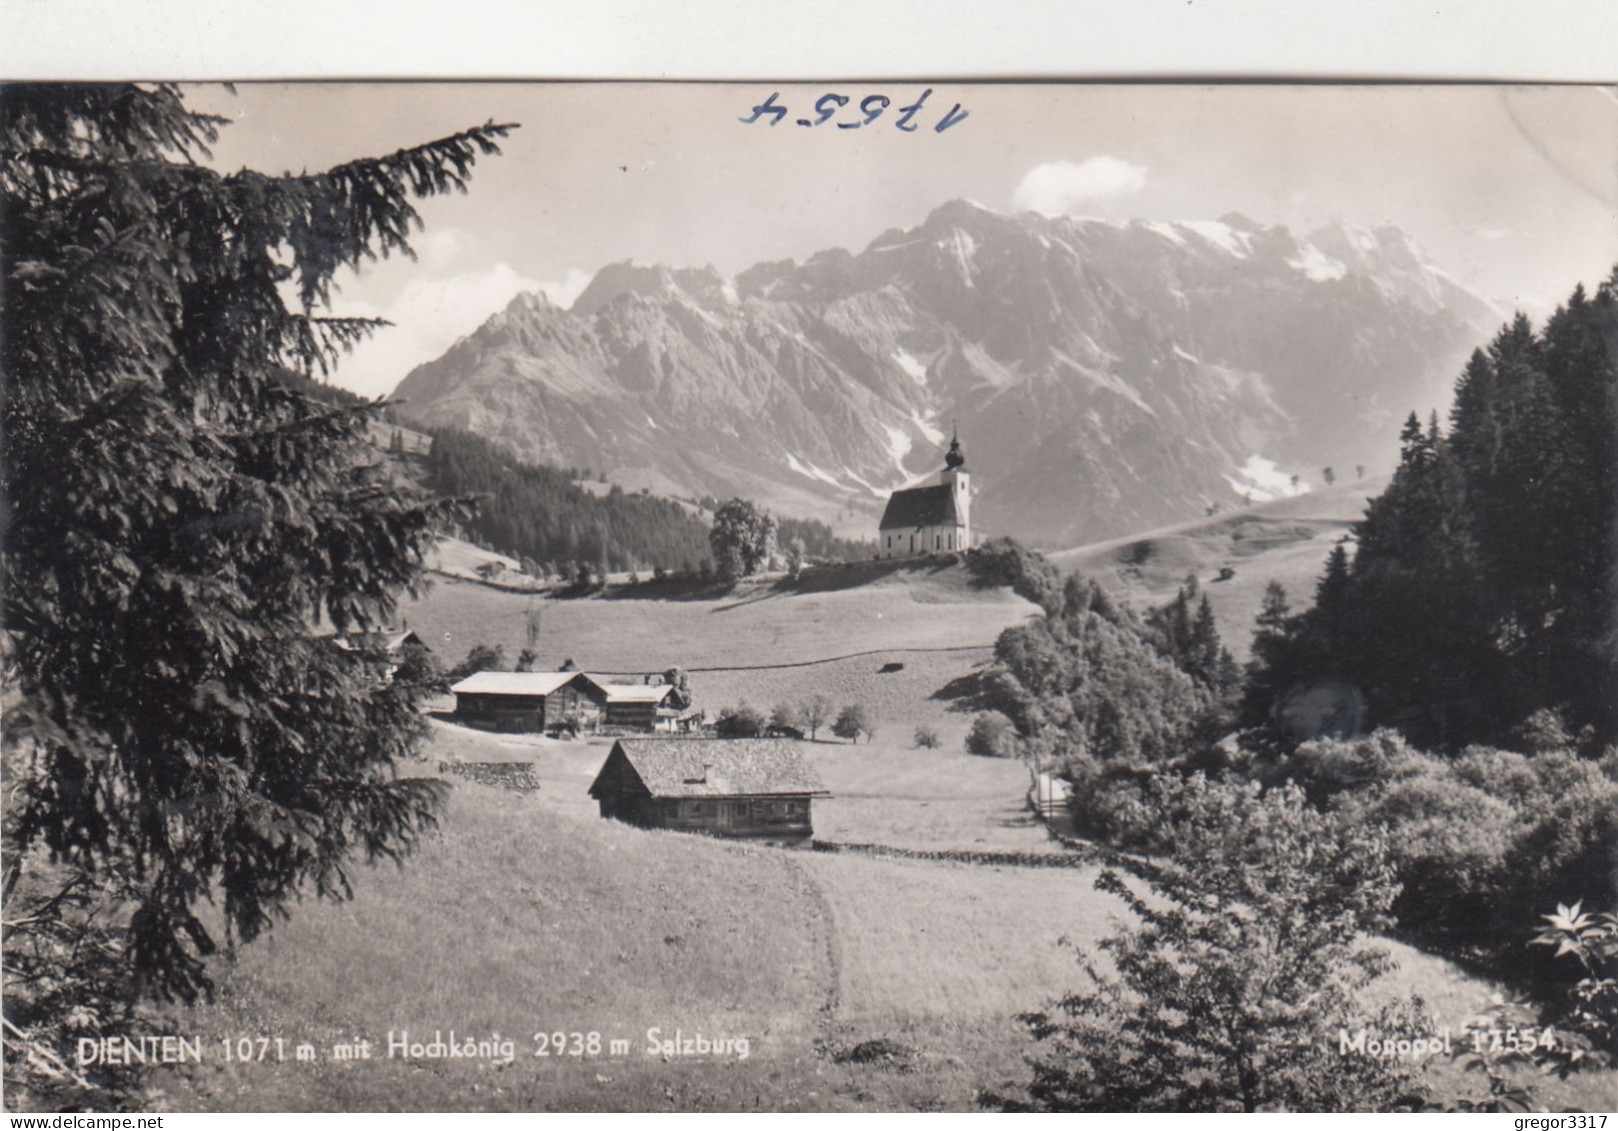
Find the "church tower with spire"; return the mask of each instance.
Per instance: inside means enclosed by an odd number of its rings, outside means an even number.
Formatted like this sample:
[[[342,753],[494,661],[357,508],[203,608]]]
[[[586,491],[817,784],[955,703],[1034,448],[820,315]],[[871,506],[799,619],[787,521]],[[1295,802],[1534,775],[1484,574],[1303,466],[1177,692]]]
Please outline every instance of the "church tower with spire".
[[[952,438],[945,460],[945,467],[940,476],[941,484],[949,489],[954,501],[956,513],[961,528],[960,537],[960,548],[971,548],[970,504],[971,500],[970,477],[965,465],[965,457],[961,450],[957,427],[952,429]]]
[[[879,527],[878,552],[881,558],[905,557],[964,551],[971,548],[970,506],[971,502],[970,478],[956,431],[952,438],[938,484],[895,491],[890,497]]]

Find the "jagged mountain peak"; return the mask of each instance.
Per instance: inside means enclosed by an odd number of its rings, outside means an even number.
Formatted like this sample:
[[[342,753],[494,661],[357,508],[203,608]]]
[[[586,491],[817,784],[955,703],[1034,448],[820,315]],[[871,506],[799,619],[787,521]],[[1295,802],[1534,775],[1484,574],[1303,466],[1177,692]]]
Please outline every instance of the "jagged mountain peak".
[[[711,265],[699,268],[674,268],[662,263],[645,265],[626,260],[601,268],[572,305],[572,313],[588,318],[625,294],[661,300],[683,295],[702,305],[732,303],[736,300],[735,284]]]
[[[1002,213],[959,199],[935,207],[918,226],[883,232],[856,254],[841,248],[753,266],[730,280],[715,269],[620,263],[603,267],[568,312],[524,295],[439,360],[416,369],[400,387],[413,420],[471,428],[504,442],[529,459],[606,468],[623,486],[684,495],[752,496],[782,512],[841,521],[845,533],[865,532],[889,490],[930,472],[946,420],[959,419],[979,488],[981,528],[1049,546],[1116,535],[1196,514],[1237,497],[1255,460],[1308,478],[1326,464],[1375,466],[1393,453],[1402,416],[1443,404],[1466,352],[1492,328],[1483,303],[1431,265],[1398,229],[1328,225],[1303,237],[1230,211],[1217,220],[1117,221]]]

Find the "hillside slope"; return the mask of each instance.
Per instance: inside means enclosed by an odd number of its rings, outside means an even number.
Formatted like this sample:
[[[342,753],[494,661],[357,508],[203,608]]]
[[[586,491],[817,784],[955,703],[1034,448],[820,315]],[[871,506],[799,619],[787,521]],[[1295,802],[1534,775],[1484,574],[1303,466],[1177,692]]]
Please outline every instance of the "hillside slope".
[[[1247,657],[1253,626],[1269,581],[1279,581],[1286,589],[1294,612],[1313,603],[1314,592],[1332,547],[1350,534],[1351,527],[1363,517],[1367,501],[1385,489],[1389,477],[1381,476],[1317,489],[1295,496],[1048,555],[1064,573],[1079,572],[1141,611],[1170,600],[1187,577],[1194,575],[1210,600],[1224,644],[1240,662]],[[1234,571],[1228,580],[1218,578],[1224,567]]]
[[[905,861],[757,848],[681,834],[648,832],[582,814],[575,780],[548,780],[539,795],[524,798],[471,784],[456,785],[444,828],[407,867],[362,870],[351,904],[311,904],[229,964],[219,961],[220,997],[177,1018],[209,1050],[206,1064],[159,1073],[152,1103],[181,1110],[817,1110],[972,1110],[976,1087],[1024,1077],[1029,1038],[1013,1017],[1077,985],[1080,976],[1063,936],[1094,950],[1121,905],[1094,889],[1091,869],[1023,869]],[[1440,961],[1393,944],[1399,967],[1372,995],[1376,1001],[1418,988],[1440,1022],[1457,1028],[1487,1003],[1491,987]],[[389,1033],[421,1042],[453,1029],[458,1039],[512,1039],[513,1060],[388,1058]],[[320,1053],[313,1062],[224,1061],[222,1038],[281,1036],[289,1049],[306,1040]],[[652,1027],[667,1035],[748,1038],[748,1056],[668,1056],[647,1050]],[[596,1055],[538,1056],[537,1033],[601,1033]],[[1540,1086],[1562,1102],[1592,1104],[1609,1079]],[[877,1038],[890,1042],[898,1059],[863,1063],[848,1054]],[[341,1061],[328,1050],[370,1040],[373,1059]],[[1440,1084],[1465,1089],[1470,1082],[1441,1066]],[[907,773],[895,792],[916,784]]]

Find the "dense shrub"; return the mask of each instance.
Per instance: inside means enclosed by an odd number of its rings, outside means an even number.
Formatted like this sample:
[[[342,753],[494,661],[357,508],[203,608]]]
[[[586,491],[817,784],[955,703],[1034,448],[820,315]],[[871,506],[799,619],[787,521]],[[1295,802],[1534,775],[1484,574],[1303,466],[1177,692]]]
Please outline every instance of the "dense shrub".
[[[1014,757],[1017,753],[1017,737],[1010,720],[998,712],[984,712],[975,717],[965,740],[965,748],[968,753],[984,757]]]
[[[1315,803],[1387,832],[1403,890],[1394,908],[1402,928],[1448,943],[1510,957],[1520,969],[1528,929],[1521,912],[1552,892],[1597,903],[1608,897],[1611,876],[1618,873],[1618,757],[1597,762],[1557,749],[1533,756],[1474,745],[1452,760],[1417,751],[1393,731],[1382,730],[1356,740],[1322,739],[1307,743],[1263,766],[1266,779],[1295,781]],[[1549,968],[1540,960],[1535,975]]]
[[[869,742],[875,731],[875,726],[867,709],[862,704],[854,703],[842,708],[832,725],[833,733],[837,736],[853,742],[863,733]]]
[[[1364,945],[1364,933],[1382,928],[1395,888],[1382,840],[1311,806],[1297,789],[1210,783],[1197,774],[1186,781],[1165,777],[1151,801],[1164,816],[1167,854],[1158,860],[1127,862],[1131,883],[1109,869],[1095,883],[1129,907],[1129,923],[1100,944],[1112,961],[1105,973],[1090,954],[1079,954],[1085,983],[1057,1003],[1023,1018],[1038,1043],[1030,1081],[1010,1094],[984,1096],[984,1104],[1013,1110],[1128,1111],[1387,1110],[1420,1100],[1409,1073],[1389,1059],[1339,1055],[1337,1032],[1376,1023],[1360,1014],[1363,989],[1386,965],[1386,956]]]
[[[722,737],[739,738],[758,737],[765,731],[766,720],[762,713],[744,702],[736,707],[722,709],[716,724],[716,732]]]

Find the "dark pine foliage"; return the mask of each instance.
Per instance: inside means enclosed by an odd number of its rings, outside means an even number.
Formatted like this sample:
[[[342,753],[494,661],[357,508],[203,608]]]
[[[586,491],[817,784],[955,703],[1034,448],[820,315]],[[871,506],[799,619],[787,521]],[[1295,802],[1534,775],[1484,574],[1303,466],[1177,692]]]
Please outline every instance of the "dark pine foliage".
[[[466,533],[473,539],[515,556],[576,568],[578,562],[595,571],[679,569],[708,559],[708,524],[672,500],[626,493],[616,486],[603,498],[578,487],[567,470],[521,462],[496,444],[470,432],[446,429],[434,432],[428,461],[430,486],[447,496],[479,496],[476,512],[465,523]]]
[[[1403,430],[1401,466],[1356,531],[1357,555],[1334,554],[1311,611],[1260,629],[1255,686],[1262,693],[1319,675],[1352,679],[1364,692],[1373,724],[1397,727],[1419,745],[1457,749],[1472,741],[1510,747],[1516,730],[1539,711],[1556,710],[1587,753],[1618,737],[1618,541],[1618,294],[1617,270],[1592,300],[1580,286],[1538,334],[1520,314],[1470,359],[1459,381],[1447,436],[1433,418],[1425,427],[1412,415]],[[1265,706],[1249,696],[1250,716]]]
[[[428,429],[433,443],[427,459],[430,486],[448,497],[477,497],[478,507],[462,526],[468,537],[504,553],[541,563],[553,572],[575,576],[580,566],[595,572],[694,570],[711,561],[710,526],[687,506],[666,498],[625,492],[615,484],[604,497],[577,486],[575,470],[522,462],[495,442],[459,429]],[[780,545],[801,541],[806,558],[824,560],[862,560],[870,555],[871,545],[835,538],[827,525],[813,520],[777,519]]]
[[[7,891],[20,894],[40,853],[127,905],[127,980],[146,994],[191,998],[207,986],[204,958],[219,942],[193,911],[199,900],[217,899],[229,935],[248,941],[275,922],[301,893],[345,896],[354,859],[400,858],[433,821],[440,785],[396,774],[424,733],[412,687],[387,679],[379,658],[334,647],[313,626],[366,630],[390,620],[398,594],[413,587],[447,506],[402,482],[366,438],[367,410],[319,404],[284,383],[285,372],[322,373],[377,322],[325,316],[334,272],[394,253],[406,254],[419,219],[411,199],[464,190],[474,162],[514,127],[489,124],[419,147],[309,175],[223,174],[195,163],[224,121],[191,112],[174,86],[9,86],[0,93],[0,186],[4,193],[4,546],[6,658]]]

